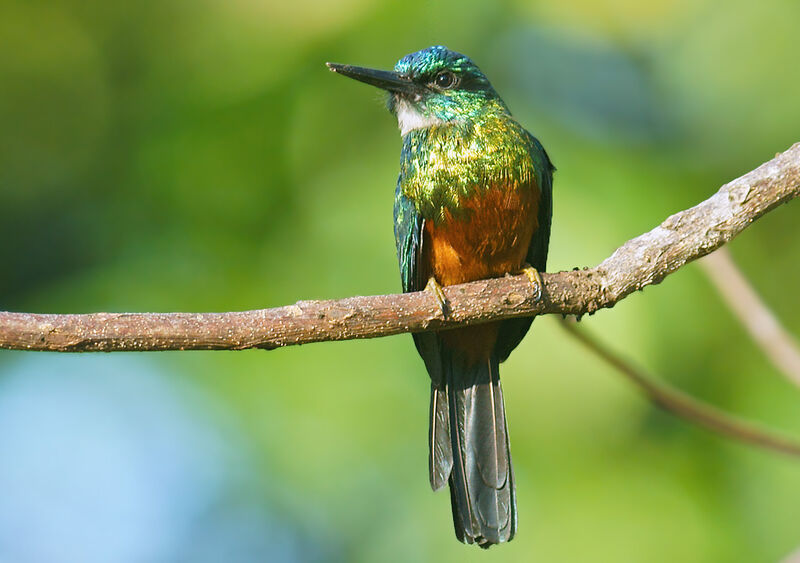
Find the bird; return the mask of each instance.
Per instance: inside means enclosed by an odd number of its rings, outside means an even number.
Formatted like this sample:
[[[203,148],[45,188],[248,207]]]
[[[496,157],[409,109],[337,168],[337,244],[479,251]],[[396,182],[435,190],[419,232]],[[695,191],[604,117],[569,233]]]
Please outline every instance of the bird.
[[[396,117],[402,140],[400,170],[394,198],[394,230],[403,292],[427,291],[432,293],[445,316],[450,310],[442,287],[524,271],[540,299],[543,286],[539,272],[546,269],[552,212],[553,165],[541,143],[516,121],[486,76],[469,57],[437,44],[402,57],[390,71],[327,62],[329,70],[387,91],[387,109]],[[434,492],[449,484],[455,534],[459,541],[485,548],[512,540],[517,530],[516,494],[499,368],[530,328],[533,317],[523,317],[441,331],[412,334],[431,380],[429,448],[429,480]]]

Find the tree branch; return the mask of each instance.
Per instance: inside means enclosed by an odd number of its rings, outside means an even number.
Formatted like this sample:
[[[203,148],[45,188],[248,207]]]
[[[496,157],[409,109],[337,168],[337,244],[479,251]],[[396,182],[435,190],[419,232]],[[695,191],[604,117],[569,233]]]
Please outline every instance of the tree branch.
[[[452,310],[444,319],[434,297],[426,292],[341,299],[337,301],[302,301],[290,306],[245,312],[213,313],[47,315],[0,312],[0,348],[54,351],[139,351],[156,350],[272,348],[323,341],[378,337],[401,333],[444,329],[513,317],[553,313],[582,315],[613,305],[631,293],[661,280],[688,262],[695,260],[723,245],[768,211],[800,195],[800,142],[758,168],[723,186],[716,194],[696,206],[667,218],[660,226],[624,244],[596,268],[542,275],[545,286],[541,300],[536,301],[526,275],[481,281],[444,288]]]
[[[777,317],[761,298],[738,267],[727,249],[723,248],[702,259],[699,263],[726,303],[756,344],[779,371],[791,382],[800,388],[800,347],[793,337],[781,324]]]
[[[794,456],[800,456],[800,441],[733,416],[720,409],[697,399],[654,378],[612,352],[584,330],[579,329],[574,321],[566,319],[562,323],[569,333],[597,355],[617,370],[655,404],[664,410],[727,437],[766,449]]]

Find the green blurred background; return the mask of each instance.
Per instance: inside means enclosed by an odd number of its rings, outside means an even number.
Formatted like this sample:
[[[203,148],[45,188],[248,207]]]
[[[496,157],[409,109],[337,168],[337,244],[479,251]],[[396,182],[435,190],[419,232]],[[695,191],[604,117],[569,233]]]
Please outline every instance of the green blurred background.
[[[438,43],[468,54],[481,66],[521,122],[543,141],[557,167],[550,271],[597,264],[621,244],[800,140],[799,3],[794,0],[457,2],[355,0],[110,2],[5,1],[0,19],[0,300],[0,309],[39,312],[144,311],[227,311],[284,305],[296,300],[387,293],[400,290],[390,216],[401,141],[379,92],[327,72],[325,60],[388,68],[405,53]],[[727,441],[659,412],[547,318],[540,320],[503,368],[519,502],[520,533],[512,543],[487,552],[461,545],[454,539],[447,493],[431,494],[427,480],[428,378],[408,336],[265,351],[86,355],[0,353],[0,561],[73,561],[777,561],[800,546],[800,463]],[[755,348],[695,264],[581,323],[619,352],[695,395],[740,414],[800,435],[800,397]],[[795,203],[768,214],[731,245],[734,257],[789,330],[800,335],[800,207]]]

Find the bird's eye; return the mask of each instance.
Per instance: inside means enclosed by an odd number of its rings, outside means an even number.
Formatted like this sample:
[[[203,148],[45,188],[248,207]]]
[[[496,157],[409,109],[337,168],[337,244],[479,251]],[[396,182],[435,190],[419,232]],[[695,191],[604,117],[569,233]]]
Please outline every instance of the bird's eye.
[[[457,78],[453,72],[447,71],[442,71],[435,76],[433,83],[437,88],[444,90],[449,89],[455,86],[457,82]]]

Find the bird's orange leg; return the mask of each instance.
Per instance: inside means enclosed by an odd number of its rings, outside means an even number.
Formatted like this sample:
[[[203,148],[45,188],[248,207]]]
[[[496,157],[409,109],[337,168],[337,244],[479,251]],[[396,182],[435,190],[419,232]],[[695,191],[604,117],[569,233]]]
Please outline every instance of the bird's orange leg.
[[[539,301],[543,295],[543,282],[540,274],[538,270],[526,262],[522,268],[520,273],[524,273],[528,278],[534,290],[534,300]]]
[[[450,307],[441,285],[432,275],[428,280],[425,290],[434,296],[441,311],[443,316],[447,317],[450,311]]]

